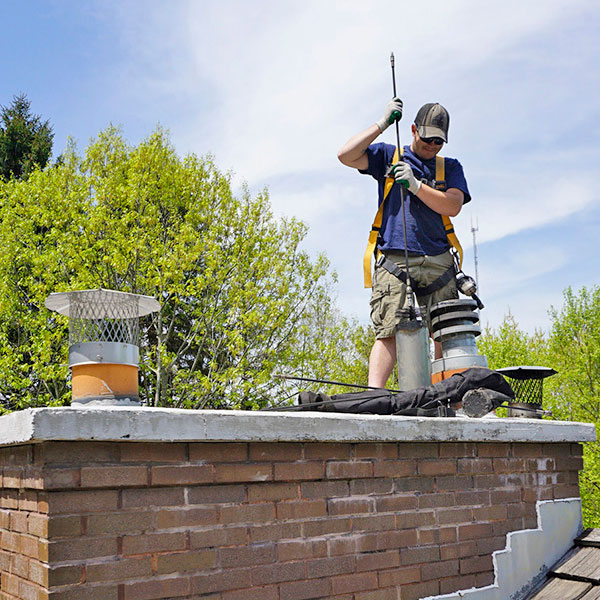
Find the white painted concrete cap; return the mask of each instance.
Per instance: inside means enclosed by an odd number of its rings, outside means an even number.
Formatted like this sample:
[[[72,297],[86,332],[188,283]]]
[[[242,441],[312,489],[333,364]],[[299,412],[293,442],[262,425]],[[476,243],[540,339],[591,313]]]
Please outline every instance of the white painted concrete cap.
[[[105,407],[101,408],[49,407],[18,411],[0,417],[0,446],[56,440],[87,441],[214,441],[241,442],[265,441],[280,442],[569,442],[596,441],[596,432],[594,424],[534,419],[512,419],[504,418],[488,419],[411,417],[320,413],[312,412],[268,412],[225,410],[220,411],[138,407]]]

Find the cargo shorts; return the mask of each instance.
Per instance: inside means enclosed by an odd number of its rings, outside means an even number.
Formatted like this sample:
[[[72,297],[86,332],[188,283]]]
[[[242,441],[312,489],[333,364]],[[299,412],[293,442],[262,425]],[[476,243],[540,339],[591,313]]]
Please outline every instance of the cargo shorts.
[[[406,293],[406,284],[380,266],[376,266],[373,278],[372,294],[370,302],[371,308],[371,320],[374,326],[376,339],[380,339],[394,336],[398,320],[398,312],[404,305]],[[411,278],[420,286],[425,286],[430,284],[442,275],[453,263],[452,253],[448,251],[439,255],[431,256],[409,255],[408,259]],[[455,278],[453,278],[441,288],[426,296],[417,297],[417,301],[420,306],[425,308],[428,323],[430,327],[429,310],[433,304],[446,300],[459,298]],[[386,257],[402,267],[405,263],[404,252],[386,252]]]

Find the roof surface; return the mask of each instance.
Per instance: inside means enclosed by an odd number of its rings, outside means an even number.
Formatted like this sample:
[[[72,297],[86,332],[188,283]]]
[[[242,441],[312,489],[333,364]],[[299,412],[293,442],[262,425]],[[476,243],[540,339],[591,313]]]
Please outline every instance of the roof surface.
[[[575,545],[549,572],[548,578],[541,589],[529,596],[527,600],[600,600],[600,529],[588,529],[574,541]]]

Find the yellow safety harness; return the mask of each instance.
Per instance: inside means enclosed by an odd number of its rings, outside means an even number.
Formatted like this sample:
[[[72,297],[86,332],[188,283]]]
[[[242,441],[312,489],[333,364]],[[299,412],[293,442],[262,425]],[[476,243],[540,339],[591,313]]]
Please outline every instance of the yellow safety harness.
[[[384,184],[384,194],[373,222],[369,237],[367,246],[363,260],[364,280],[364,288],[372,288],[371,261],[374,254],[377,260],[381,253],[376,247],[378,239],[381,229],[384,205],[387,198],[395,181],[393,177],[387,177]],[[459,268],[462,268],[463,252],[461,245],[455,233],[453,225],[448,216],[442,215],[442,219],[448,241],[458,255]],[[446,191],[445,172],[445,163],[444,158],[440,156],[436,156],[436,166],[435,189]],[[403,154],[403,149],[396,149],[392,159],[392,164],[395,164]]]

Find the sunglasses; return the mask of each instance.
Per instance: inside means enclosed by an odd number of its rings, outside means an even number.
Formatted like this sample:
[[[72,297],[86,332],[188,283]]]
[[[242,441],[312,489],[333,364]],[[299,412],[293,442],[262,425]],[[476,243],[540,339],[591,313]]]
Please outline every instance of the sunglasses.
[[[440,146],[444,144],[444,140],[442,138],[436,137],[428,137],[430,138],[420,137],[421,141],[427,144],[434,144],[438,146]]]

